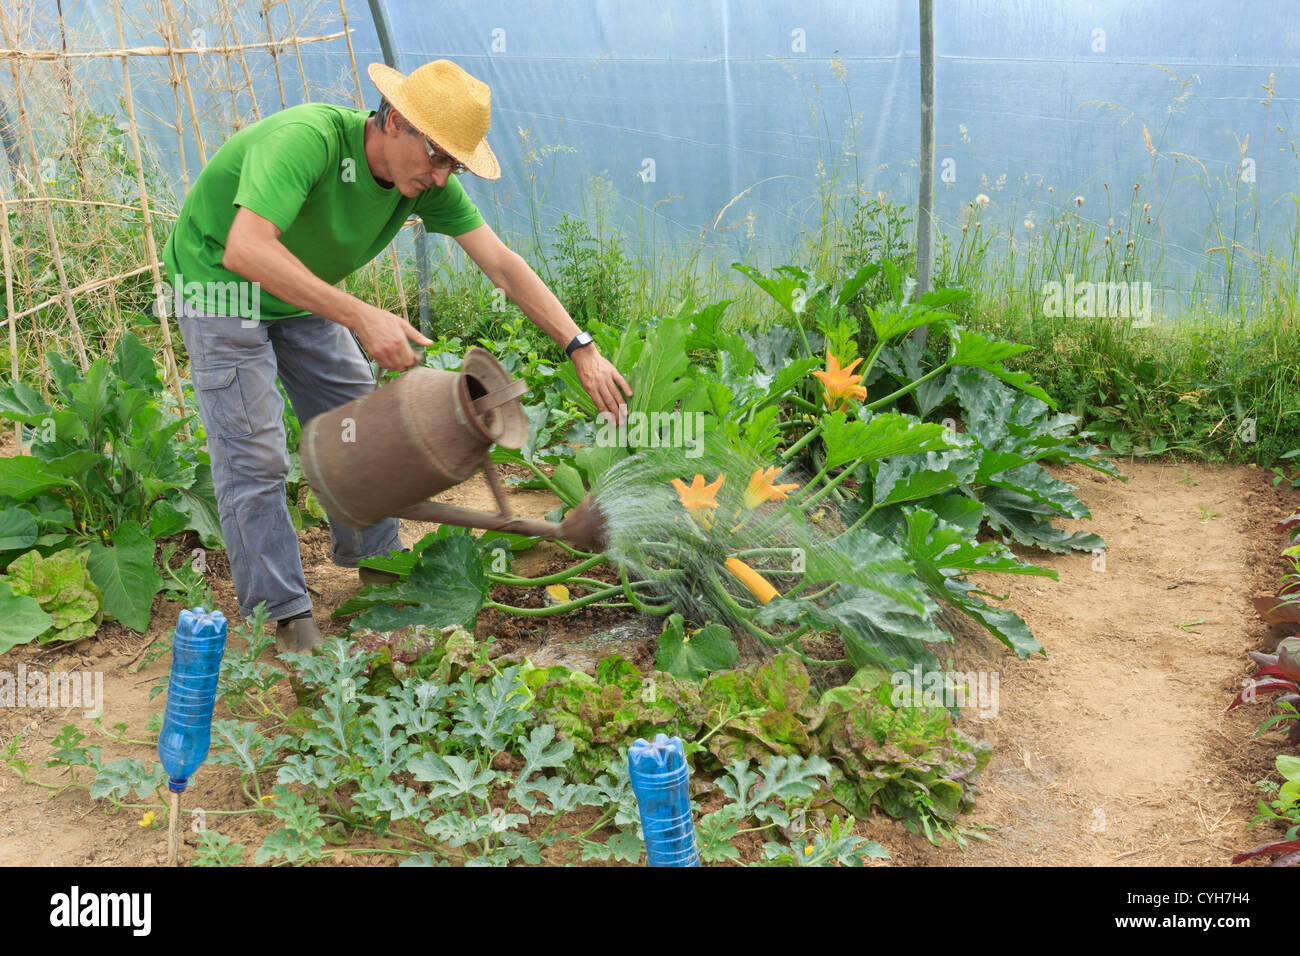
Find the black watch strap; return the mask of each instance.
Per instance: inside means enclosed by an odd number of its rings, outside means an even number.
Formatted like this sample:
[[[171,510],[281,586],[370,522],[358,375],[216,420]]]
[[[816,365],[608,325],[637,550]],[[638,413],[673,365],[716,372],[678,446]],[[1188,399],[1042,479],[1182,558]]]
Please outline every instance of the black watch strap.
[[[593,342],[592,336],[587,332],[581,331],[574,338],[565,349],[566,355],[571,358],[574,351]]]

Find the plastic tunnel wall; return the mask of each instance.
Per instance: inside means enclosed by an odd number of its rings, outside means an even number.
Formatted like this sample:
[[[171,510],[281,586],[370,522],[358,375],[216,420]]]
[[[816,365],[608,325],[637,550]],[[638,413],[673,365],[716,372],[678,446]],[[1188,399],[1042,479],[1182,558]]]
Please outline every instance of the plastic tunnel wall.
[[[494,184],[464,177],[487,221],[519,247],[541,237],[564,214],[621,228],[632,251],[700,250],[708,259],[780,262],[830,214],[844,215],[855,194],[914,204],[918,178],[919,86],[917,6],[914,0],[763,0],[666,0],[660,3],[485,0],[384,0],[402,70],[445,56],[493,88],[493,119],[488,138],[504,169]],[[944,1],[936,7],[936,230],[953,244],[975,207],[1015,243],[1070,206],[1100,230],[1111,222],[1127,231],[1131,215],[1153,215],[1160,252],[1157,285],[1185,292],[1193,276],[1235,241],[1263,250],[1284,247],[1296,221],[1300,180],[1300,13],[1291,0],[1261,0],[1236,6],[1211,0],[1149,3],[1016,0]],[[366,0],[291,4],[301,32],[338,32],[341,8],[347,15],[367,109],[378,102],[364,66],[383,59]],[[303,67],[317,97],[352,103],[355,89],[345,42],[303,44]],[[165,115],[172,109],[171,86],[142,75],[136,81],[149,142],[180,188],[174,134],[149,126],[148,114]],[[81,47],[115,47],[112,9],[99,0],[66,5]],[[266,108],[279,108],[277,81],[263,66],[254,84]],[[304,98],[297,72],[285,69],[282,84],[288,106]],[[212,32],[218,31],[216,4],[192,2],[189,16],[202,25],[211,5]],[[109,86],[121,64],[102,62]],[[158,38],[140,35],[126,42],[156,43]],[[227,108],[212,97],[210,116]],[[186,147],[191,173],[199,158]]]

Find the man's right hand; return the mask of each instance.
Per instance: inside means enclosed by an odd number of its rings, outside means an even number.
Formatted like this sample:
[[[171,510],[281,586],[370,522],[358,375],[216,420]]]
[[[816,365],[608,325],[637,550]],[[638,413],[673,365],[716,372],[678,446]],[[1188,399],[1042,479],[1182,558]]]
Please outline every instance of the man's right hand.
[[[416,364],[416,357],[408,342],[424,346],[432,345],[432,340],[428,339],[402,317],[376,307],[365,305],[352,329],[366,351],[383,369],[399,371]]]

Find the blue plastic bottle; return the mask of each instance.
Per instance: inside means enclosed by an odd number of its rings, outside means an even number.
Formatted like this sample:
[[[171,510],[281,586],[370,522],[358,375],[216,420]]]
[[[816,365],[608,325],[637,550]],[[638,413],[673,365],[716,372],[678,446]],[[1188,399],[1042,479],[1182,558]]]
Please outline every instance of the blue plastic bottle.
[[[158,745],[160,759],[169,776],[169,790],[180,794],[187,786],[190,777],[205,760],[209,749],[212,716],[220,666],[227,640],[227,622],[220,610],[206,612],[202,607],[181,611],[174,635],[171,668],[167,687],[165,715]]]
[[[659,733],[652,743],[638,737],[628,752],[630,779],[639,806],[648,864],[653,867],[698,867],[700,863],[688,791],[689,771],[681,739]]]

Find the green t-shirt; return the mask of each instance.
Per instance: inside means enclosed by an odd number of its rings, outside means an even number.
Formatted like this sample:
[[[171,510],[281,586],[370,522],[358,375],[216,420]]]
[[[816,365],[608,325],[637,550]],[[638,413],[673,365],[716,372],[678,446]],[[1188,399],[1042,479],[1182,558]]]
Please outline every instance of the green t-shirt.
[[[239,205],[252,210],[281,228],[280,242],[322,280],[334,285],[382,252],[409,216],[421,216],[427,230],[457,236],[479,227],[484,221],[456,176],[449,177],[446,187],[433,186],[412,199],[379,184],[370,171],[364,152],[365,111],[312,102],[286,109],[237,132],[212,156],[189,192],[162,254],[169,280],[193,308],[215,313],[274,320],[308,313],[262,290],[256,303],[244,279],[221,264],[227,236]]]

